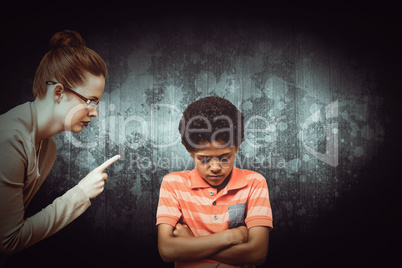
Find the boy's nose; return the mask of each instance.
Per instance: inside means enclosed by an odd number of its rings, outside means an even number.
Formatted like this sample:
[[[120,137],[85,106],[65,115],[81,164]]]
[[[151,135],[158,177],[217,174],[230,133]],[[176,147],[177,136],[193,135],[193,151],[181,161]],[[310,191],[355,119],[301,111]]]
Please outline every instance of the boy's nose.
[[[217,159],[212,159],[210,162],[210,170],[213,171],[219,171],[221,168],[220,161]]]

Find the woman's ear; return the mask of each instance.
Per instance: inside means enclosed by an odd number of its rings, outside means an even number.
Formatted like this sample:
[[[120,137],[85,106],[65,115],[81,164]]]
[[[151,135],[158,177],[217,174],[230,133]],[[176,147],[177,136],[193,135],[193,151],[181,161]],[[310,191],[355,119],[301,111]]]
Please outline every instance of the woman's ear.
[[[62,85],[57,84],[54,88],[53,91],[53,96],[54,100],[58,103],[60,103],[63,97],[64,89]]]

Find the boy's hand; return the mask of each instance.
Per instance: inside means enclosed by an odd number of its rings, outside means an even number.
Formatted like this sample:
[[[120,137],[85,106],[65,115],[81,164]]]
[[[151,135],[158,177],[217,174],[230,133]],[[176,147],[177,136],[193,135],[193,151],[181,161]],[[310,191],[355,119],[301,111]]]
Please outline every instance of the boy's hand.
[[[231,241],[232,241],[232,244],[239,244],[246,243],[248,240],[248,230],[246,226],[241,226],[239,227],[227,230],[229,232]],[[186,224],[177,223],[176,227],[173,231],[173,235],[176,237],[193,237],[194,235],[190,229]]]
[[[105,169],[109,167],[109,166],[120,158],[120,155],[116,155],[108,160],[98,167],[96,168],[78,183],[78,185],[89,198],[90,199],[91,199],[95,197],[101,193],[104,189],[104,184],[107,180],[108,174],[104,173]]]
[[[186,224],[177,223],[177,224],[174,230],[173,231],[173,235],[176,237],[193,237],[194,235],[190,229]]]
[[[242,226],[227,230],[230,231],[232,236],[231,238],[232,240],[232,244],[239,244],[246,243],[248,240],[248,230],[246,226]]]

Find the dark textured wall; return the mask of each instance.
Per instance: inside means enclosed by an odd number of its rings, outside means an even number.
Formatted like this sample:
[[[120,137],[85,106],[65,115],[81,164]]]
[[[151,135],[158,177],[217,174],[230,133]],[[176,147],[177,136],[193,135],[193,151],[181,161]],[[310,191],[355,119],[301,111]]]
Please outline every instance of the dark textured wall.
[[[274,230],[271,235],[267,267],[292,267],[296,265],[324,266],[388,261],[389,245],[398,234],[390,230],[401,220],[397,210],[396,179],[392,175],[398,158],[396,153],[400,146],[396,139],[400,131],[395,114],[398,107],[400,84],[395,77],[399,56],[392,30],[397,22],[385,14],[369,13],[288,12],[265,17],[208,16],[156,16],[144,17],[128,16],[129,12],[102,11],[99,15],[103,22],[86,19],[83,12],[72,13],[67,21],[59,17],[59,13],[9,20],[2,24],[9,38],[2,45],[2,113],[18,104],[32,99],[31,90],[35,68],[46,51],[49,38],[54,32],[68,28],[80,31],[89,46],[101,55],[107,63],[109,74],[97,118],[79,134],[62,133],[56,136],[58,155],[51,173],[29,208],[28,215],[35,213],[73,186],[91,170],[117,153],[123,157],[108,169],[109,178],[104,192],[92,201],[92,206],[78,219],[55,235],[10,259],[10,264],[17,266],[27,262],[47,267],[59,267],[55,261],[78,267],[101,265],[118,265],[129,263],[135,268],[144,262],[164,266],[157,253],[155,217],[161,180],[169,172],[194,168],[191,159],[179,140],[178,124],[182,111],[192,102],[202,97],[213,95],[224,97],[231,101],[243,112],[246,122],[246,137],[237,156],[236,166],[261,172],[267,179],[274,219]]]

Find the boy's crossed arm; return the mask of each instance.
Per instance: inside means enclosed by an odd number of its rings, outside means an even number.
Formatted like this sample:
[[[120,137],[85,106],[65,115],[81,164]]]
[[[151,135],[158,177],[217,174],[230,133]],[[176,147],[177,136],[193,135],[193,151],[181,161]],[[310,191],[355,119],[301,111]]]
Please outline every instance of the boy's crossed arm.
[[[263,264],[266,258],[268,250],[269,232],[268,227],[262,226],[255,227],[251,227],[248,231],[248,242],[229,247],[216,253],[208,258],[213,259],[219,261],[223,263],[235,265],[248,264],[252,264],[259,265]]]
[[[243,243],[247,241],[247,230],[245,227],[232,229],[206,236],[198,237],[194,237],[190,230],[186,226],[187,230],[180,229],[185,227],[178,223],[177,228],[178,226],[179,231],[169,224],[162,224],[158,225],[158,246],[160,254],[163,260],[167,262],[178,261],[192,261],[206,258],[220,250],[224,249],[226,247]]]
[[[176,261],[193,261],[208,258],[216,260],[223,263],[235,265],[248,264],[260,264],[264,262],[267,255],[269,230],[265,227],[254,227],[249,230],[244,226],[226,230],[221,232],[210,235],[198,237],[194,237],[190,229],[185,225],[178,223],[175,228],[167,224],[160,224],[158,227],[158,245],[160,254],[163,260],[167,262]]]

